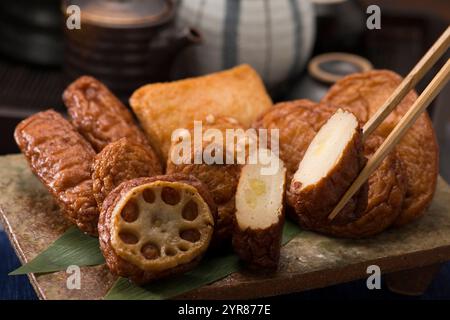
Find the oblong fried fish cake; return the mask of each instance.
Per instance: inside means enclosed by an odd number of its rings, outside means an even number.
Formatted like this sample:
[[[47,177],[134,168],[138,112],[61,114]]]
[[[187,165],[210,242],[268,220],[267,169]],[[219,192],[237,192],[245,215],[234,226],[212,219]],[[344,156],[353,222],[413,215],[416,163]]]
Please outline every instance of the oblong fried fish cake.
[[[131,113],[115,95],[102,83],[93,77],[87,76],[82,76],[69,85],[63,93],[63,100],[66,106],[72,122],[76,128],[94,148],[98,152],[110,143],[116,141],[121,138],[126,137],[132,141],[148,146],[149,143],[145,135],[136,124]]]
[[[36,114],[24,120],[16,127],[14,135],[16,142],[28,161],[32,170],[53,196],[68,219],[86,233],[93,235],[97,235],[97,224],[99,212],[92,191],[91,168],[95,153],[92,147],[76,130],[71,124],[58,113],[53,110],[48,110]]]

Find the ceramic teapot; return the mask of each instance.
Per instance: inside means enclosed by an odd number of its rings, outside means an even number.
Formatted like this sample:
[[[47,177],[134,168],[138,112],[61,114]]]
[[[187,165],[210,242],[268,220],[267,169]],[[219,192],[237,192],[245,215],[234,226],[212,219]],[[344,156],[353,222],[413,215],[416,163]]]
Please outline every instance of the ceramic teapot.
[[[202,44],[184,51],[176,65],[176,76],[181,77],[206,74],[211,72],[229,68],[242,63],[247,63],[256,69],[270,88],[278,86],[285,81],[293,78],[303,70],[313,49],[315,36],[315,19],[314,8],[310,0],[278,0],[274,1],[260,0],[184,0],[179,2],[177,23],[193,25],[203,34]]]
[[[194,29],[183,26],[175,26],[173,21],[176,7],[172,0],[130,0],[126,1],[114,0],[73,0],[64,2],[62,8],[67,20],[77,14],[77,8],[70,5],[77,5],[81,14],[80,29],[70,28],[65,24],[65,69],[72,80],[83,74],[89,74],[104,82],[116,93],[126,99],[129,94],[140,86],[147,83],[168,80],[172,63],[179,52],[189,45],[199,43],[201,39],[199,33]]]

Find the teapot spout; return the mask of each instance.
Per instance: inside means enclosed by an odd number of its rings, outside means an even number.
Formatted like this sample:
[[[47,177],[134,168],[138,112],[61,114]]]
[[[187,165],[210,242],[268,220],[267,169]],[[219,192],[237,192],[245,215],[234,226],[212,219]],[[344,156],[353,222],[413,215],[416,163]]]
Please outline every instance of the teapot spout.
[[[191,45],[198,44],[202,42],[202,37],[200,33],[197,29],[190,27],[186,27],[181,30],[175,37],[175,43],[174,47],[176,47],[177,51],[181,50]]]

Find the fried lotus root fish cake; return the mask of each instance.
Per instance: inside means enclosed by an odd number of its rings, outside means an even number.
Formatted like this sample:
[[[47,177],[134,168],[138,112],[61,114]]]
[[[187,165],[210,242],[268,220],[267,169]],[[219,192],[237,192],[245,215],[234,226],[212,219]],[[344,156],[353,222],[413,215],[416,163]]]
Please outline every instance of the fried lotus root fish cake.
[[[236,194],[236,221],[232,239],[233,247],[238,256],[247,263],[251,268],[275,270],[278,266],[284,220],[284,198],[285,190],[286,170],[283,163],[275,155],[271,154],[273,160],[278,163],[276,171],[268,173],[263,171],[264,165],[259,163],[253,164],[246,164],[242,169]]]
[[[223,150],[223,164],[208,164],[203,161],[201,164],[194,164],[194,146],[192,141],[191,150],[191,154],[187,155],[187,159],[190,159],[190,163],[174,164],[174,157],[184,156],[177,153],[176,149],[179,142],[173,140],[167,164],[167,174],[180,173],[193,175],[200,180],[206,185],[218,207],[218,214],[216,222],[214,238],[214,244],[219,245],[225,243],[231,239],[235,216],[235,195],[241,169],[241,165],[234,162],[234,164],[226,164],[226,142],[224,138],[221,145],[218,141],[217,146]],[[225,138],[226,129],[238,129],[243,130],[243,128],[234,118],[224,117],[213,117],[211,114],[203,123],[202,129],[204,134],[209,129],[219,129]],[[204,150],[214,143],[214,141],[207,141],[207,136],[203,142],[202,155]],[[193,137],[193,128],[190,131],[190,137]]]
[[[321,227],[332,224],[345,224],[355,220],[365,211],[367,204],[367,184],[363,186],[338,214],[334,220],[330,221],[328,216],[362,169],[366,162],[363,152],[362,131],[357,119],[352,113],[338,109],[319,130],[308,147],[291,182],[288,194],[288,202],[295,210],[295,219],[302,225],[310,229],[315,230]]]
[[[108,144],[126,136],[132,141],[150,147],[149,143],[145,135],[135,123],[131,113],[115,95],[109,91],[107,87],[95,78],[88,76],[82,76],[69,85],[63,94],[63,99],[73,123],[76,128],[94,148],[98,153]]]
[[[405,172],[406,184],[406,193],[402,210],[394,224],[403,225],[423,215],[432,200],[436,187],[438,172],[438,147],[431,121],[425,111],[416,121],[396,147],[398,157]],[[361,121],[366,122],[383,104],[398,86],[403,78],[393,72],[385,70],[375,70],[370,72],[359,73],[345,77],[332,86],[322,101],[339,105],[356,114]],[[381,136],[385,138],[409,109],[417,98],[417,94],[412,90],[391,113],[376,131]]]
[[[58,113],[53,110],[40,112],[24,120],[16,127],[14,135],[16,142],[28,161],[32,170],[46,187],[57,201],[66,217],[83,231],[92,235],[97,235],[97,224],[99,213],[92,191],[91,168],[95,153],[90,144],[77,132],[73,126]]]
[[[216,209],[212,199],[202,182],[191,176],[181,175],[166,175],[147,178],[141,178],[125,181],[112,191],[104,201],[99,222],[99,231],[100,247],[110,270],[115,274],[129,278],[137,284],[143,284],[158,279],[187,271],[194,267],[199,261],[209,245],[213,232]]]
[[[101,152],[96,155],[92,168],[93,192],[100,210],[104,200],[110,192],[122,182],[136,178],[143,177],[149,177],[162,174],[161,166],[155,154],[151,152],[145,147],[138,143],[131,141],[127,138],[123,138],[107,145]]]

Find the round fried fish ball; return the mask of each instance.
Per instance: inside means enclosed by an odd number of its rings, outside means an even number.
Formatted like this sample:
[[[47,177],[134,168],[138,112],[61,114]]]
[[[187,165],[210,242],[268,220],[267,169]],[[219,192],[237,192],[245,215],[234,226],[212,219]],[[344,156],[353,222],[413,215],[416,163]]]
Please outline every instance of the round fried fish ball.
[[[113,189],[123,182],[129,180],[140,177],[150,177],[162,174],[161,164],[155,154],[149,151],[147,147],[126,138],[122,138],[107,145],[101,152],[96,155],[92,168],[93,192],[100,210],[104,200]]]
[[[206,132],[210,129],[218,129],[221,133],[223,137],[226,137],[226,129],[232,129],[243,130],[243,128],[234,118],[224,117],[215,117],[209,114],[202,123],[202,132],[204,135],[203,147],[201,153],[213,143],[217,143],[218,147],[222,150],[222,164],[207,164],[202,158],[202,163],[198,164],[194,163],[195,152],[194,141],[192,141],[191,152],[188,156],[190,163],[175,164],[172,160],[173,152],[178,141],[172,141],[171,152],[167,164],[167,174],[180,173],[192,175],[199,179],[206,185],[218,207],[218,214],[216,222],[214,238],[214,244],[220,245],[230,242],[235,218],[235,195],[241,169],[242,165],[237,163],[236,158],[233,158],[233,163],[229,164],[226,163],[226,154],[231,150],[227,150],[227,142],[225,138],[220,142],[214,141],[209,141]],[[190,136],[194,137],[193,128],[190,128]]]

